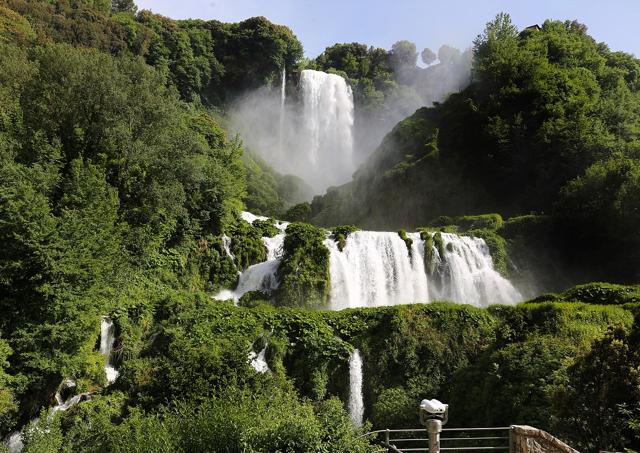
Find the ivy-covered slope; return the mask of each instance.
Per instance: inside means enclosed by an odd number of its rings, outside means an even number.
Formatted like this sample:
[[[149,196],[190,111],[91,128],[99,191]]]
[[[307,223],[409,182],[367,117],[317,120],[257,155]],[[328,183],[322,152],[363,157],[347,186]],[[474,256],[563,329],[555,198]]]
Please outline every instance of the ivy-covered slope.
[[[632,445],[638,438],[626,423],[635,420],[633,413],[627,412],[618,404],[633,405],[640,401],[637,389],[624,394],[610,393],[604,407],[617,417],[604,421],[605,430],[586,428],[579,421],[588,419],[600,400],[594,394],[605,391],[601,379],[618,360],[635,367],[636,356],[607,356],[602,353],[617,344],[633,344],[639,328],[632,325],[633,315],[626,307],[554,302],[524,304],[516,307],[496,306],[486,309],[447,303],[438,303],[327,312],[263,306],[248,309],[210,300],[205,295],[175,292],[165,299],[112,313],[118,327],[118,348],[138,343],[137,351],[130,349],[115,362],[121,373],[116,384],[56,418],[52,424],[59,437],[48,436],[48,442],[91,451],[128,447],[149,448],[161,440],[181,452],[193,445],[220,445],[221,451],[232,451],[248,439],[261,439],[260,451],[277,451],[281,441],[296,451],[339,451],[344,442],[354,442],[347,451],[366,451],[365,445],[356,441],[344,408],[349,394],[349,355],[358,347],[363,358],[365,415],[373,428],[414,427],[418,425],[417,408],[420,399],[433,396],[451,404],[450,426],[481,426],[526,423],[550,430],[578,447]],[[248,352],[263,350],[270,371],[262,375],[249,366]],[[577,388],[587,388],[581,412],[573,411],[573,395]],[[585,372],[596,355],[604,366],[596,374]],[[253,417],[257,409],[260,419]]]

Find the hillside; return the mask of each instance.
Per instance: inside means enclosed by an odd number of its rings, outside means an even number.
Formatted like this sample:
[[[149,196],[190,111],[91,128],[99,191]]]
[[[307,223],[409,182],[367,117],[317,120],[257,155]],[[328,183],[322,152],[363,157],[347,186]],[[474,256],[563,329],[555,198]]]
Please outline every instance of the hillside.
[[[0,450],[30,453],[79,452],[367,452],[379,447],[379,439],[364,434],[373,429],[417,427],[417,404],[425,396],[451,403],[451,426],[530,424],[550,432],[586,452],[639,447],[640,238],[640,61],[595,42],[579,23],[551,21],[519,33],[503,13],[477,38],[472,54],[443,46],[438,53],[422,51],[425,68],[418,68],[416,46],[400,40],[388,51],[354,43],[331,46],[314,60],[302,59],[302,45],[290,29],[259,16],[237,23],[172,19],[138,9],[129,0],[0,0],[0,311]],[[339,87],[354,121],[342,121],[364,154],[368,127],[384,130],[413,102],[428,105],[448,92],[463,89],[431,107],[423,107],[397,124],[349,182],[308,203],[309,182],[281,172],[232,132],[230,112],[241,94],[265,90],[299,113],[304,96],[291,93],[312,69],[316,86]],[[473,58],[473,79],[464,77]],[[273,125],[288,117],[273,114]]]

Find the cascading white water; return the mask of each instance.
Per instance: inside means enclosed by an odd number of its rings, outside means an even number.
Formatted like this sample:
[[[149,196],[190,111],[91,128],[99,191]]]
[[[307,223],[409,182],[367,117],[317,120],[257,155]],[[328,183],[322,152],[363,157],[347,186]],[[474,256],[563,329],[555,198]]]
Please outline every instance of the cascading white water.
[[[425,267],[425,243],[419,233],[408,233],[407,237],[412,240],[411,253],[397,232],[381,232],[357,231],[349,234],[342,252],[332,238],[326,238],[325,243],[330,252],[330,290],[329,308],[335,310],[360,307],[371,307],[415,303],[426,303],[432,300],[446,300],[478,306],[521,302],[522,297],[509,281],[495,270],[488,246],[483,239],[440,233],[443,241],[443,253],[441,257],[434,243],[431,254],[434,260],[432,274]],[[220,292],[215,298],[220,300],[231,299],[237,300],[247,292],[255,290],[270,292],[278,288],[277,271],[280,263],[287,222],[278,222],[277,227],[283,232],[271,238],[262,238],[267,250],[267,261],[249,267],[241,274],[237,288]],[[243,211],[242,218],[251,223],[258,219],[267,219]]]
[[[14,431],[5,438],[3,442],[4,446],[9,453],[19,453],[23,451],[24,447],[22,432],[20,431]]]
[[[303,103],[302,127],[303,141],[303,147],[309,167],[304,177],[316,190],[322,191],[331,185],[336,185],[346,182],[355,170],[353,156],[353,139],[352,132],[354,121],[354,107],[352,90],[343,78],[337,75],[313,70],[302,70],[300,78],[300,84]]]
[[[286,69],[283,65],[282,71],[281,80],[280,113],[279,145],[279,152],[281,156],[285,155],[284,143],[285,137],[284,138],[285,130],[285,118],[286,114],[285,110],[286,98]]]
[[[283,232],[270,238],[266,237],[261,238],[264,244],[267,252],[265,261],[251,266],[240,274],[238,284],[235,290],[223,290],[213,297],[217,300],[225,300],[232,299],[237,302],[244,294],[250,291],[259,290],[265,292],[271,292],[278,288],[279,283],[276,275],[280,261],[285,235]],[[252,223],[256,220],[266,220],[266,217],[256,216],[248,212],[242,212],[241,217],[247,222]],[[276,221],[276,227],[281,231],[285,231],[289,223]]]
[[[414,233],[408,235],[413,241],[410,255],[405,243],[397,233],[356,231],[348,236],[346,246],[341,253],[335,241],[328,239],[324,242],[330,251],[330,275],[331,281],[330,308],[336,310],[347,308],[381,306],[421,302],[425,303],[429,301],[428,285],[423,256],[423,246],[418,234]]]
[[[114,382],[118,376],[118,372],[111,363],[111,355],[115,341],[115,326],[112,320],[107,317],[102,317],[101,325],[100,348],[100,352],[105,356],[106,360],[105,371],[108,383],[110,384]]]
[[[279,283],[276,274],[279,264],[285,235],[281,233],[271,238],[264,237],[262,240],[267,250],[267,260],[263,262],[251,266],[241,273],[237,287],[233,293],[233,298],[237,300],[249,291],[258,290],[266,292],[270,292],[278,288]]]
[[[249,352],[248,357],[250,364],[256,372],[261,373],[266,373],[270,370],[266,361],[266,352],[267,346],[265,345],[261,351],[257,354],[252,350]]]
[[[355,426],[359,427],[363,425],[364,411],[364,406],[362,386],[363,384],[363,375],[362,371],[363,365],[362,359],[359,350],[355,349],[351,355],[349,361],[349,396],[348,407],[351,418]]]
[[[223,235],[221,239],[222,239],[223,248],[225,252],[228,257],[235,261],[235,257],[232,253],[230,248],[231,244],[231,238],[225,235]]]
[[[65,400],[62,395],[63,390],[75,389],[76,385],[75,381],[66,378],[59,387],[55,394],[56,405],[51,408],[47,416],[47,421],[51,422],[58,412],[63,412],[74,406],[80,402],[91,398],[92,393],[88,392],[70,396]],[[6,436],[3,442],[4,446],[9,453],[22,453],[24,446],[23,431],[17,430]],[[43,429],[40,425],[41,421],[39,416],[30,422],[25,428],[28,430],[39,430]]]
[[[483,239],[469,237],[446,233],[442,233],[444,257],[440,257],[435,245],[433,251],[436,261],[437,274],[433,277],[439,280],[436,284],[432,284],[430,288],[434,299],[457,301],[477,306],[486,306],[490,304],[504,304],[522,301],[522,296],[507,279],[500,275],[494,268],[489,248]]]
[[[118,375],[118,371],[113,366],[111,360],[111,355],[115,341],[115,326],[113,322],[110,318],[103,316],[101,320],[100,351],[106,358],[105,373],[109,384],[113,383],[116,379]],[[48,420],[52,420],[56,413],[65,411],[82,401],[89,399],[92,395],[91,391],[70,396],[65,400],[63,397],[64,390],[75,389],[76,385],[75,381],[66,378],[61,384],[55,394],[56,405],[51,408],[48,415]],[[20,453],[24,449],[23,436],[22,431],[17,430],[8,435],[3,441],[5,448],[11,453]],[[36,429],[41,419],[37,418],[31,422],[29,429]]]

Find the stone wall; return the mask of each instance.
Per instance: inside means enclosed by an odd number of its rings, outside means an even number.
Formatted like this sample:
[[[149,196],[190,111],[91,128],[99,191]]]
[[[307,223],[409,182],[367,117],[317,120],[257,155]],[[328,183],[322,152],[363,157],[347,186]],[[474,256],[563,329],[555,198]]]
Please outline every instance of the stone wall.
[[[546,432],[526,425],[517,425],[512,427],[512,437],[514,444],[514,453],[579,453],[579,452],[553,436]]]

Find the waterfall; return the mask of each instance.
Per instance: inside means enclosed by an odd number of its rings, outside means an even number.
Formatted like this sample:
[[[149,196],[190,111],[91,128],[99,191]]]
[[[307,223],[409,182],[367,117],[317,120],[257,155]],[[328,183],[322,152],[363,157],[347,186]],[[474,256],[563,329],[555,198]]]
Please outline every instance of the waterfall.
[[[65,411],[74,406],[82,401],[90,399],[92,395],[91,391],[70,396],[65,399],[63,395],[75,391],[76,385],[76,381],[69,379],[65,379],[60,385],[54,396],[56,403],[50,410],[47,418],[50,422],[57,413]],[[115,339],[115,326],[113,322],[110,318],[103,316],[101,320],[100,351],[105,357],[106,362],[105,371],[108,383],[110,384],[114,382],[118,375],[118,371],[113,367],[111,360],[111,356]],[[3,441],[4,447],[11,453],[19,453],[23,451],[24,447],[22,431],[17,430],[5,437]],[[38,429],[40,418],[35,418],[27,429]]]
[[[231,244],[231,238],[225,235],[223,235],[221,239],[222,239],[223,248],[227,256],[233,261],[235,261],[235,257],[232,253],[230,248]]]
[[[217,300],[226,300],[233,299],[236,303],[246,292],[258,290],[269,293],[278,288],[279,284],[276,274],[279,266],[285,236],[284,232],[289,224],[288,222],[276,221],[276,227],[283,232],[271,237],[263,237],[262,240],[267,252],[265,261],[251,266],[240,274],[238,283],[235,290],[224,289],[213,297]],[[252,214],[248,212],[242,212],[241,217],[244,220],[252,224],[255,220],[266,220],[266,217],[258,216]]]
[[[112,320],[107,317],[102,317],[100,343],[100,351],[106,358],[105,373],[109,384],[113,383],[116,379],[118,375],[118,371],[113,367],[111,360],[112,349],[115,342],[115,327]]]
[[[363,425],[364,412],[363,391],[362,393],[363,378],[362,369],[363,365],[361,356],[359,350],[355,349],[351,355],[349,361],[349,387],[350,385],[348,405],[351,418],[355,426],[359,427]]]
[[[437,263],[437,273],[434,277],[439,281],[431,286],[432,294],[434,299],[458,301],[477,306],[486,306],[490,304],[502,304],[518,302],[522,300],[522,296],[507,279],[500,275],[494,268],[489,248],[483,239],[460,236],[453,234],[441,233],[444,249],[444,256],[440,257],[435,245],[433,250]]]
[[[6,436],[3,442],[4,446],[9,453],[19,453],[23,451],[24,447],[22,432],[20,431],[15,431]]]
[[[284,65],[283,65],[281,77],[281,85],[280,108],[280,118],[279,141],[279,152],[281,156],[285,156],[284,141],[285,121],[286,111],[285,113],[286,95],[286,69]]]
[[[346,247],[340,252],[334,240],[328,238],[325,242],[330,251],[330,272],[331,282],[330,307],[335,310],[367,306],[371,307],[421,302],[425,303],[429,301],[429,294],[423,256],[423,244],[417,233],[407,234],[413,241],[410,254],[404,241],[394,232],[374,232],[358,231],[348,235]]]
[[[303,105],[302,125],[303,143],[302,148],[306,153],[306,158],[309,168],[305,178],[316,190],[323,191],[329,186],[343,183],[349,180],[355,168],[353,158],[353,139],[352,132],[354,121],[354,107],[352,90],[343,78],[337,75],[313,70],[302,70],[300,82]]]
[[[409,251],[406,244],[396,232],[355,231],[347,237],[345,246],[341,252],[335,241],[328,236],[324,243],[330,252],[330,287],[329,308],[333,310],[361,307],[370,307],[417,303],[426,303],[433,300],[448,300],[482,307],[492,304],[507,304],[520,302],[523,298],[510,282],[495,270],[489,248],[483,239],[442,233],[442,257],[434,243],[431,253],[435,262],[429,263],[429,271],[425,266],[425,242],[418,233],[408,233],[407,237],[412,241]],[[239,282],[235,290],[224,290],[214,297],[220,300],[233,299],[237,301],[246,292],[257,290],[271,292],[278,288],[277,272],[281,258],[287,222],[276,223],[282,233],[270,238],[262,238],[267,250],[267,260],[252,266],[240,274]],[[250,222],[265,218],[243,212],[242,218]]]
[[[248,357],[250,364],[256,372],[261,373],[266,373],[270,370],[266,361],[266,353],[267,345],[265,345],[261,351],[257,354],[252,350],[249,352]]]
[[[233,294],[233,298],[237,300],[249,291],[258,290],[266,292],[271,292],[278,288],[279,284],[276,274],[278,269],[285,235],[281,233],[271,238],[264,237],[262,240],[267,250],[267,260],[263,262],[251,266],[241,273],[237,287]]]
[[[70,396],[65,400],[62,393],[64,390],[76,389],[76,382],[70,379],[65,379],[60,385],[55,394],[56,405],[50,409],[47,417],[47,421],[51,422],[58,412],[63,412],[74,406],[80,402],[91,398],[92,393],[88,392]],[[9,453],[21,453],[24,448],[24,444],[23,431],[16,430],[4,438],[3,442],[4,446]],[[39,426],[41,420],[38,416],[22,429],[25,430],[43,429]]]

